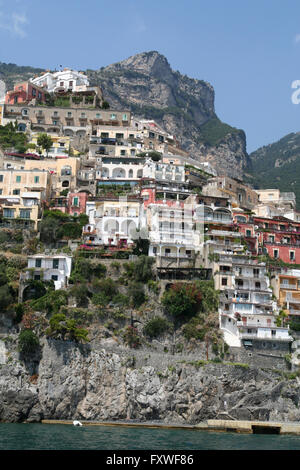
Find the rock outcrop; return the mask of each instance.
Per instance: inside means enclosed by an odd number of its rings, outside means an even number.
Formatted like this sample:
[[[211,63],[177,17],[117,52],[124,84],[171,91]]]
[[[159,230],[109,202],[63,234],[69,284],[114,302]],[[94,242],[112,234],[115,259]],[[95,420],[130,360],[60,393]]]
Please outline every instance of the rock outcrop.
[[[130,109],[137,117],[156,120],[160,124],[171,134],[176,136],[184,149],[197,161],[209,161],[216,168],[220,175],[227,175],[242,179],[243,171],[249,164],[246,149],[246,140],[244,132],[221,122],[216,116],[214,106],[214,88],[206,81],[190,78],[177,71],[172,70],[166,58],[156,51],[151,51],[138,54],[120,62],[102,68],[96,71],[88,70],[88,75],[92,83],[97,84],[102,87],[105,97],[112,107],[118,109]]]
[[[42,419],[117,420],[126,420],[131,419],[140,421],[159,420],[166,423],[184,423],[195,424],[208,419],[217,418],[255,420],[295,421],[300,419],[299,398],[300,387],[298,379],[286,380],[279,372],[235,364],[207,363],[191,363],[179,361],[175,356],[173,366],[159,368],[152,365],[137,367],[131,350],[118,353],[86,346],[75,346],[72,342],[52,341],[45,340],[40,364],[25,363],[26,367],[19,361],[17,352],[9,351],[10,360],[1,365],[0,388],[0,420],[9,422],[38,421]]]

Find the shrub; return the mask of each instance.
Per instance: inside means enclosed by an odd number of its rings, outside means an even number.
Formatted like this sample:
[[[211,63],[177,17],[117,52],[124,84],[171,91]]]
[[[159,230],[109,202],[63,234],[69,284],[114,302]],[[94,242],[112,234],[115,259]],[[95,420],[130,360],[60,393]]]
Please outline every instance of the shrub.
[[[196,314],[199,310],[201,305],[202,295],[200,290],[195,283],[188,284],[186,283],[174,283],[170,289],[165,291],[162,298],[162,303],[168,312],[173,316],[178,318],[183,317],[192,316]]]
[[[119,293],[113,297],[112,302],[115,304],[123,306],[129,306],[130,301],[129,297],[123,294]]]
[[[89,292],[87,286],[84,284],[79,284],[77,285],[76,285],[70,289],[70,294],[75,298],[77,306],[82,307],[86,306],[88,304],[89,296]]]
[[[52,316],[49,322],[50,326],[46,331],[47,336],[54,337],[52,338],[65,340],[66,339],[77,342],[84,341],[88,341],[88,331],[84,329],[79,327],[75,319],[68,319],[65,314],[60,313]]]
[[[20,352],[24,354],[31,354],[35,352],[39,349],[40,343],[39,345],[39,340],[35,333],[32,330],[28,329],[23,329],[19,335],[18,341],[19,347]]]
[[[289,323],[290,329],[294,331],[300,331],[300,322],[294,321],[293,323],[293,321]]]
[[[183,335],[184,335],[186,339],[190,339],[194,338],[203,341],[205,336],[206,330],[201,323],[200,319],[197,317],[193,317],[189,322],[184,325],[183,330]]]
[[[158,281],[150,280],[149,280],[147,284],[148,288],[156,294],[159,294],[159,290],[160,290],[159,286],[159,282]]]
[[[36,300],[32,300],[30,303],[31,308],[35,311],[40,311],[48,313],[56,313],[60,310],[61,306],[67,305],[68,301],[68,293],[64,290],[49,290],[45,295],[41,297]]]
[[[24,312],[24,308],[23,304],[20,303],[16,305],[15,310],[15,318],[14,320],[17,324],[21,322],[23,317]]]
[[[157,316],[149,320],[149,321],[145,326],[143,332],[144,330],[144,335],[145,334],[151,338],[154,338],[159,336],[166,332],[166,331],[171,330],[172,326],[167,320],[162,317]]]
[[[152,268],[154,261],[155,261],[153,257],[149,257],[145,255],[141,255],[138,259],[134,264],[134,279],[137,281],[142,282],[146,282],[152,279],[153,277],[153,273]]]
[[[124,341],[129,347],[134,348],[138,348],[141,344],[141,340],[139,335],[137,329],[131,326],[128,326],[125,331],[124,335],[123,336]]]
[[[136,308],[140,306],[144,303],[146,299],[143,284],[136,282],[130,284],[128,291],[129,295],[130,296],[132,305]]]

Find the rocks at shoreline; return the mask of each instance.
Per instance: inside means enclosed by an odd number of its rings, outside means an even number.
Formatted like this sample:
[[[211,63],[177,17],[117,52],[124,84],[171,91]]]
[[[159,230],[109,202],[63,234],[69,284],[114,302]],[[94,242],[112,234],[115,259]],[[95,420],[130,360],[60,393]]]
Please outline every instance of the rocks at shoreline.
[[[298,421],[300,417],[299,403],[300,389],[298,379],[286,380],[282,374],[272,370],[268,371],[248,366],[200,361],[198,363],[178,362],[162,371],[150,365],[138,368],[134,365],[128,366],[122,355],[102,349],[96,350],[87,345],[82,347],[69,342],[45,340],[41,360],[34,374],[29,364],[23,365],[21,361],[13,360],[1,366],[0,387],[0,420],[8,422],[20,422],[24,421],[37,422],[43,419],[53,419],[103,421],[125,420],[170,422],[181,424],[196,424],[206,420],[222,418],[244,420],[257,420]]]

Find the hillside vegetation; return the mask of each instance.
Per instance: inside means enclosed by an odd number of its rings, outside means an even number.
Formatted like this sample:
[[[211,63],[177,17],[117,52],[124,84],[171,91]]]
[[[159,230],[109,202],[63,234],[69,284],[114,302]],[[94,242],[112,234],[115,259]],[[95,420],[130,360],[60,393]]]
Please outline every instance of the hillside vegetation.
[[[257,189],[277,188],[284,192],[294,192],[298,201],[297,208],[300,209],[300,133],[291,133],[274,143],[263,147],[250,154],[251,165],[248,169],[246,179],[250,183]]]

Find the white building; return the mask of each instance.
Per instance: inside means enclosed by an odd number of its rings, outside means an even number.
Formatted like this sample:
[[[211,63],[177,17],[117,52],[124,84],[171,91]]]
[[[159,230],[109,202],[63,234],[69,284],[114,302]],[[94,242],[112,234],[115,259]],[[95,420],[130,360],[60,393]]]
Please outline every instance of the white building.
[[[103,245],[121,247],[126,247],[133,243],[138,230],[145,225],[142,202],[138,197],[116,197],[109,198],[101,197],[97,198],[93,201],[87,201],[86,208],[86,213],[89,217],[89,223],[83,228],[84,243],[91,246]]]
[[[54,280],[55,290],[60,289],[67,287],[69,277],[70,277],[72,265],[72,257],[66,255],[60,254],[52,255],[40,254],[28,256],[28,264],[27,268],[26,277],[28,279],[47,281]]]
[[[277,325],[276,318],[278,314],[278,310],[276,301],[272,300],[272,293],[265,263],[260,263],[246,255],[236,255],[228,256],[228,253],[225,261],[224,257],[220,256],[219,263],[219,270],[221,274],[221,279],[219,287],[223,293],[220,299],[220,326],[223,331],[225,341],[231,346],[239,346],[243,345],[249,348],[255,347],[261,349],[288,349],[288,345],[292,340],[288,328]],[[227,265],[228,269],[226,271],[223,264]]]
[[[63,71],[53,72],[47,72],[40,76],[32,79],[30,81],[39,87],[47,89],[48,93],[53,93],[64,92],[69,90],[74,92],[79,91],[85,90],[88,85],[89,87],[89,81],[87,77],[84,73],[76,71],[69,69],[64,69]]]

